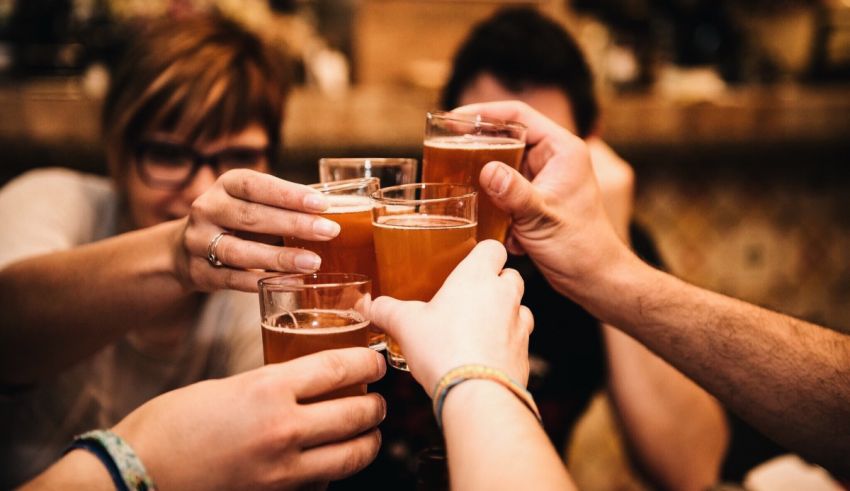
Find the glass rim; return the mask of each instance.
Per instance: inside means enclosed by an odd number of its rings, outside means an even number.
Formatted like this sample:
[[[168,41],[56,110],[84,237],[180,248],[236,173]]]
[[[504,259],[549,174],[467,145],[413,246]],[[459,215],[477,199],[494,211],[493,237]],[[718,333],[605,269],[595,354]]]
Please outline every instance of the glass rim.
[[[521,122],[509,120],[505,120],[483,116],[479,114],[450,112],[450,111],[435,110],[426,112],[426,120],[431,120],[435,118],[460,123],[465,123],[472,124],[478,127],[504,128],[517,129],[523,131],[527,131],[528,127]]]
[[[349,179],[311,184],[307,186],[323,193],[329,193],[348,190],[358,189],[366,187],[373,182],[380,188],[380,179],[377,177],[360,177]]]
[[[437,203],[471,198],[477,196],[478,192],[472,186],[468,185],[448,183],[410,183],[382,188],[370,194],[370,199],[377,202],[395,205],[433,203]],[[400,198],[392,198],[380,196],[380,194],[389,191],[397,191],[409,189],[425,189],[427,187],[434,188],[436,187],[465,189],[467,191],[463,193],[455,196],[450,196],[434,198],[420,198],[416,199]]]
[[[313,289],[319,289],[354,286],[362,286],[372,282],[372,278],[366,275],[355,273],[321,272],[319,273],[294,273],[269,276],[258,280],[258,289],[261,291],[271,289],[286,291],[293,291]],[[287,280],[296,280],[300,278],[311,278],[324,280],[319,282],[309,284],[289,282],[283,282]]]
[[[418,163],[417,159],[404,157],[327,157],[319,159],[319,166],[332,162],[341,164],[347,166],[363,165],[367,163],[372,164],[376,164],[379,166],[393,164],[410,164],[414,165]]]

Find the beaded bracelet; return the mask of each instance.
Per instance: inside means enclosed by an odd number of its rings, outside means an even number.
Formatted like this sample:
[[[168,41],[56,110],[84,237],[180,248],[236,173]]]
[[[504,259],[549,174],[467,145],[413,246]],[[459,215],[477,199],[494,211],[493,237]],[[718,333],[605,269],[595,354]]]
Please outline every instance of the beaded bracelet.
[[[483,365],[471,364],[457,367],[446,373],[437,383],[432,396],[434,413],[438,426],[442,429],[442,410],[448,392],[461,383],[468,380],[481,379],[494,381],[504,386],[520,399],[534,414],[540,422],[541,416],[530,392],[502,371]]]
[[[108,430],[93,430],[76,437],[66,452],[79,448],[93,453],[106,467],[109,472],[118,491],[156,491],[156,487],[141,461],[126,441],[116,434]]]

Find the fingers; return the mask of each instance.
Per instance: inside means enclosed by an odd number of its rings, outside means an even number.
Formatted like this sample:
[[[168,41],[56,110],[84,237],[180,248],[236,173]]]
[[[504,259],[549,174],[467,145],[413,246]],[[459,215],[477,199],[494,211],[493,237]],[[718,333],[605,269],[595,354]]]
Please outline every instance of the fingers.
[[[328,240],[337,236],[340,231],[340,224],[320,216],[262,204],[219,195],[216,200],[214,205],[207,207],[203,213],[206,218],[220,227],[225,229],[245,231],[282,236],[293,236],[307,240]]]
[[[516,298],[521,301],[524,291],[524,281],[517,270],[510,268],[506,268],[499,275],[502,281],[506,283],[512,290],[516,292]]]
[[[244,169],[236,169],[223,174],[220,179],[222,185],[227,193],[235,198],[250,202],[263,204],[279,208],[312,213],[322,212],[328,208],[329,204],[325,196],[310,187],[283,180],[268,174]]]
[[[521,305],[519,309],[518,316],[519,324],[520,328],[525,330],[529,335],[533,332],[534,328],[534,319],[533,315],[531,311],[527,306]]]
[[[343,479],[361,470],[374,460],[380,448],[381,438],[379,430],[375,429],[349,440],[325,445],[306,450],[301,453],[298,467],[301,472],[311,480],[326,481]]]
[[[193,271],[192,275],[195,287],[201,291],[211,291],[225,289],[254,293],[258,291],[258,281],[269,276],[269,272],[257,270],[244,270],[225,267],[215,268],[210,265],[206,258],[192,257],[189,268]]]
[[[304,400],[313,398],[334,390],[358,384],[366,384],[374,382],[382,378],[386,371],[385,361],[382,355],[367,348],[348,348],[344,349],[330,350],[306,356],[277,366],[280,372],[281,383],[285,383],[294,394],[297,400]]]
[[[222,237],[215,246],[215,252],[217,259],[227,267],[241,269],[261,269],[270,271],[311,273],[319,269],[321,262],[321,257],[310,251],[304,249],[275,246],[240,238],[228,233]],[[187,243],[193,255],[206,257],[208,245],[204,245],[195,238],[201,234],[190,234],[187,238]]]
[[[378,394],[373,393],[362,396],[349,397],[310,404],[302,407],[299,424],[303,429],[301,444],[303,448],[311,448],[329,442],[334,442],[349,439],[375,427],[383,420],[386,414],[386,404],[383,398]]]
[[[416,318],[416,311],[426,304],[422,302],[416,301],[402,301],[387,296],[383,296],[376,299],[372,302],[370,311],[368,316],[372,323],[382,330],[387,334],[397,340],[404,339],[402,333],[404,329],[405,320],[409,321],[412,318]]]
[[[494,161],[489,163],[484,166],[479,177],[481,186],[490,197],[496,206],[509,213],[517,224],[521,224],[539,216],[543,213],[545,204],[543,198],[539,196],[534,186],[517,171],[502,163]]]
[[[494,240],[486,240],[478,243],[468,255],[463,259],[449,276],[445,284],[447,285],[452,284],[460,278],[464,277],[463,284],[468,285],[469,278],[491,277],[499,274],[507,261],[507,253],[503,245]]]

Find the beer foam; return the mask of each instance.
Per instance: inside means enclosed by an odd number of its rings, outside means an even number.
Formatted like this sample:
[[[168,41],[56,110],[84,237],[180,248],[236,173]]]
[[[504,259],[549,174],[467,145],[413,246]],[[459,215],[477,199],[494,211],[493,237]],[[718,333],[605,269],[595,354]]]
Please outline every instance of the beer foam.
[[[324,335],[354,331],[368,326],[371,321],[365,320],[359,315],[351,311],[335,310],[312,309],[308,310],[297,310],[292,313],[286,312],[275,318],[288,317],[296,326],[281,326],[275,325],[265,322],[261,322],[262,328],[277,332],[282,332],[302,335]],[[298,322],[292,314],[305,314],[303,313],[316,314],[330,314],[338,318],[343,318],[351,321],[353,323],[342,326],[334,327],[311,327],[299,326]]]
[[[446,149],[481,150],[508,149],[517,149],[524,148],[525,144],[517,139],[504,137],[495,137],[480,135],[461,135],[463,136],[440,137],[431,138],[424,141],[424,145],[428,147]]]
[[[330,204],[330,207],[322,213],[328,214],[351,213],[367,211],[370,211],[372,207],[369,197],[365,196],[351,195],[325,195]]]
[[[373,224],[377,227],[391,229],[457,229],[474,227],[477,224],[466,219],[452,216],[440,215],[417,214],[415,215],[393,215],[383,216],[378,218],[378,223]],[[389,224],[386,222],[394,222]]]

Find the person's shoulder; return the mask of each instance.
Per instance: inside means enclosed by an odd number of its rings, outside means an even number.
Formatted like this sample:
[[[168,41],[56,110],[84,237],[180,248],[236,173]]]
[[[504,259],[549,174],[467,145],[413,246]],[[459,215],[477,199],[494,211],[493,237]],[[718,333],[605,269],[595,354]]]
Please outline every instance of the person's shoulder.
[[[3,192],[19,192],[34,193],[42,195],[59,193],[60,196],[78,192],[89,195],[93,193],[110,193],[112,188],[109,179],[105,177],[84,173],[70,169],[57,167],[49,167],[30,170],[16,177],[4,186]]]

